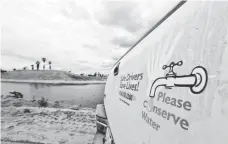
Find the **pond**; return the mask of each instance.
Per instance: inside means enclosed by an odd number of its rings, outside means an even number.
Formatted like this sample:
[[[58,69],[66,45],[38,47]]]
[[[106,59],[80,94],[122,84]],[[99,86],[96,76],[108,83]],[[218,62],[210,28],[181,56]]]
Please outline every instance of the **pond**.
[[[68,103],[71,104],[82,105],[80,106],[86,107],[95,108],[97,104],[103,103],[103,99],[104,93],[105,84],[97,84],[77,85],[54,85],[48,84],[28,83],[19,83],[5,82],[1,82],[1,94],[6,95],[11,91],[16,91],[21,92],[24,96],[24,98],[28,100],[32,100],[34,96],[35,100],[40,99],[43,97],[47,98],[50,102],[59,101],[63,101]]]

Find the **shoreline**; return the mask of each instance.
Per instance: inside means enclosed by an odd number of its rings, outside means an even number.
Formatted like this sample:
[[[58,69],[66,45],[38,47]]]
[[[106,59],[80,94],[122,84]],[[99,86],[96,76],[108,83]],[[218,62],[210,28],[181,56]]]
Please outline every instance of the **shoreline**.
[[[9,83],[21,83],[36,84],[42,84],[57,85],[83,85],[98,84],[106,84],[106,81],[85,81],[87,80],[81,81],[73,81],[57,80],[24,80],[8,79],[1,79],[1,84],[2,82]]]

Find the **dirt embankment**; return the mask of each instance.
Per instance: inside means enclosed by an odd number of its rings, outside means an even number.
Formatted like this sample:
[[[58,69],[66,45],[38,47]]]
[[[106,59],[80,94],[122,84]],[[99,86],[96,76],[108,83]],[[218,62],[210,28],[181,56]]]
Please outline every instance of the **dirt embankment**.
[[[18,70],[16,71],[11,71],[3,73],[1,73],[1,78],[3,79],[7,79],[24,80],[56,80],[73,81],[77,81],[94,80],[98,80],[102,81],[106,79],[100,77],[84,76],[79,75],[63,71],[51,70],[42,70],[38,71],[34,70]]]
[[[96,131],[95,116],[95,109],[81,108],[73,106],[68,105],[64,105],[64,103],[50,103],[45,107],[39,107],[40,105],[39,101],[29,101],[22,99],[18,99],[10,97],[6,98],[2,97],[1,100],[2,107],[1,110],[1,143],[6,144],[18,144],[25,143],[36,144],[47,143],[54,144],[58,143],[61,144],[65,143],[74,144],[91,144],[94,137]]]

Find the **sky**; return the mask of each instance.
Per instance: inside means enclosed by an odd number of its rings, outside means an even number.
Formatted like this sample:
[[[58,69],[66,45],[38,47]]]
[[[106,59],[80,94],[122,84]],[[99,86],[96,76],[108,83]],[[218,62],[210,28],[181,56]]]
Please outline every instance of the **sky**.
[[[21,69],[26,66],[31,69],[31,65],[37,61],[41,62],[43,57],[52,62],[52,68],[58,70],[64,70],[76,73],[92,73],[97,72],[106,73],[121,56],[147,31],[163,16],[177,3],[176,1],[136,0],[115,1],[101,0],[2,0],[2,18],[1,41],[1,68],[8,70],[17,69]]]

